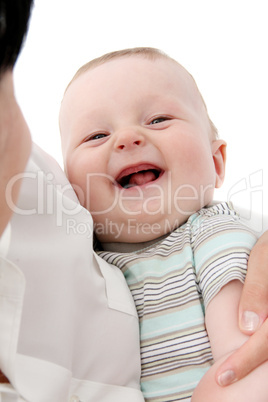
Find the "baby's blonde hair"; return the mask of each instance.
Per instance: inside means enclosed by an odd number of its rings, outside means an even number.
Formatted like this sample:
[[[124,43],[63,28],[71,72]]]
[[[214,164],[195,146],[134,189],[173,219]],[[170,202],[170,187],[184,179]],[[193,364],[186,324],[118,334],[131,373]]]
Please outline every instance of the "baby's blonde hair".
[[[195,86],[196,87],[206,111],[209,122],[211,129],[212,139],[214,140],[218,138],[218,132],[216,127],[209,117],[206,104],[201,94],[193,77],[182,65],[162,51],[158,49],[149,47],[134,47],[136,48],[131,48],[110,52],[103,55],[88,62],[79,68],[78,70],[68,85],[66,91],[73,82],[81,75],[89,70],[97,67],[112,60],[117,59],[122,57],[139,56],[152,60],[156,60],[160,58],[171,60],[177,64],[187,72],[193,81]]]

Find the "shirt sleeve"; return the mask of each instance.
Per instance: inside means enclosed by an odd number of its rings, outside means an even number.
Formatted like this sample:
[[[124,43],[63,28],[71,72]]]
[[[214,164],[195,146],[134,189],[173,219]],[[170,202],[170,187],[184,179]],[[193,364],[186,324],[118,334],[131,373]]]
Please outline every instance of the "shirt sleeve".
[[[143,401],[140,385],[139,329],[137,315],[132,297],[121,272],[110,267],[103,260],[101,267],[95,256],[92,246],[93,226],[92,217],[78,202],[75,194],[61,169],[40,150],[34,147],[26,169],[15,210],[10,222],[11,232],[1,239],[0,255],[0,367],[13,386],[0,385],[0,402],[35,401],[70,401],[97,402]]]
[[[228,283],[233,280],[237,280],[244,282],[246,274],[249,254],[257,239],[254,233],[241,223],[239,217],[232,208],[227,204],[220,204],[207,209],[203,209],[200,214],[196,215],[192,223],[192,244],[197,280],[197,285],[202,296],[205,308],[216,294]]]
[[[12,381],[14,374],[14,366],[21,318],[25,286],[25,280],[24,276],[18,267],[3,257],[0,257],[0,312],[1,310],[0,319],[0,367],[4,374]]]
[[[8,384],[0,384],[0,402],[26,402],[25,399],[21,398],[17,392],[13,387],[12,385]]]

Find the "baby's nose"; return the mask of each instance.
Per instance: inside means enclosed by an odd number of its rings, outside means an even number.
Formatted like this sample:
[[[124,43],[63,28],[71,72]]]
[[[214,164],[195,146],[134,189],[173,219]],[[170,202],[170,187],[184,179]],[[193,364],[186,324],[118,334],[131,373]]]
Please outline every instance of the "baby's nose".
[[[118,150],[126,150],[130,149],[135,148],[138,146],[142,146],[145,141],[144,136],[136,129],[131,128],[129,129],[124,129],[117,133],[115,144],[115,148]]]

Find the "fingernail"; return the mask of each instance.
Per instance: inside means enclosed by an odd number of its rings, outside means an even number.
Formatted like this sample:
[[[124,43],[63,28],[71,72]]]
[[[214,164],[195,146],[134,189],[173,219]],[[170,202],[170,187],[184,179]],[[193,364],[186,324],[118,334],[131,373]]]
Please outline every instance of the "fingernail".
[[[242,315],[241,324],[244,330],[251,332],[253,332],[258,328],[259,322],[259,317],[255,312],[249,311],[245,311]]]
[[[218,376],[218,382],[220,386],[226,386],[234,382],[235,382],[236,378],[234,371],[230,370],[227,370]]]

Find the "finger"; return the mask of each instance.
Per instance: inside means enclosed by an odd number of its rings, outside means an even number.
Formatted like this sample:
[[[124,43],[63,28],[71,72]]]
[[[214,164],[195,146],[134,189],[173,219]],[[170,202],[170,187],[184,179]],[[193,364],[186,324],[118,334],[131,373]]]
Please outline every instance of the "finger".
[[[239,321],[240,329],[247,334],[252,334],[259,328],[268,316],[268,230],[261,237],[252,250],[248,262],[248,271],[240,302],[239,311]]]
[[[258,331],[254,334],[235,352],[221,365],[217,371],[216,375],[216,379],[219,385],[224,386],[228,385],[243,378],[248,374],[267,360],[268,360],[268,318]]]

